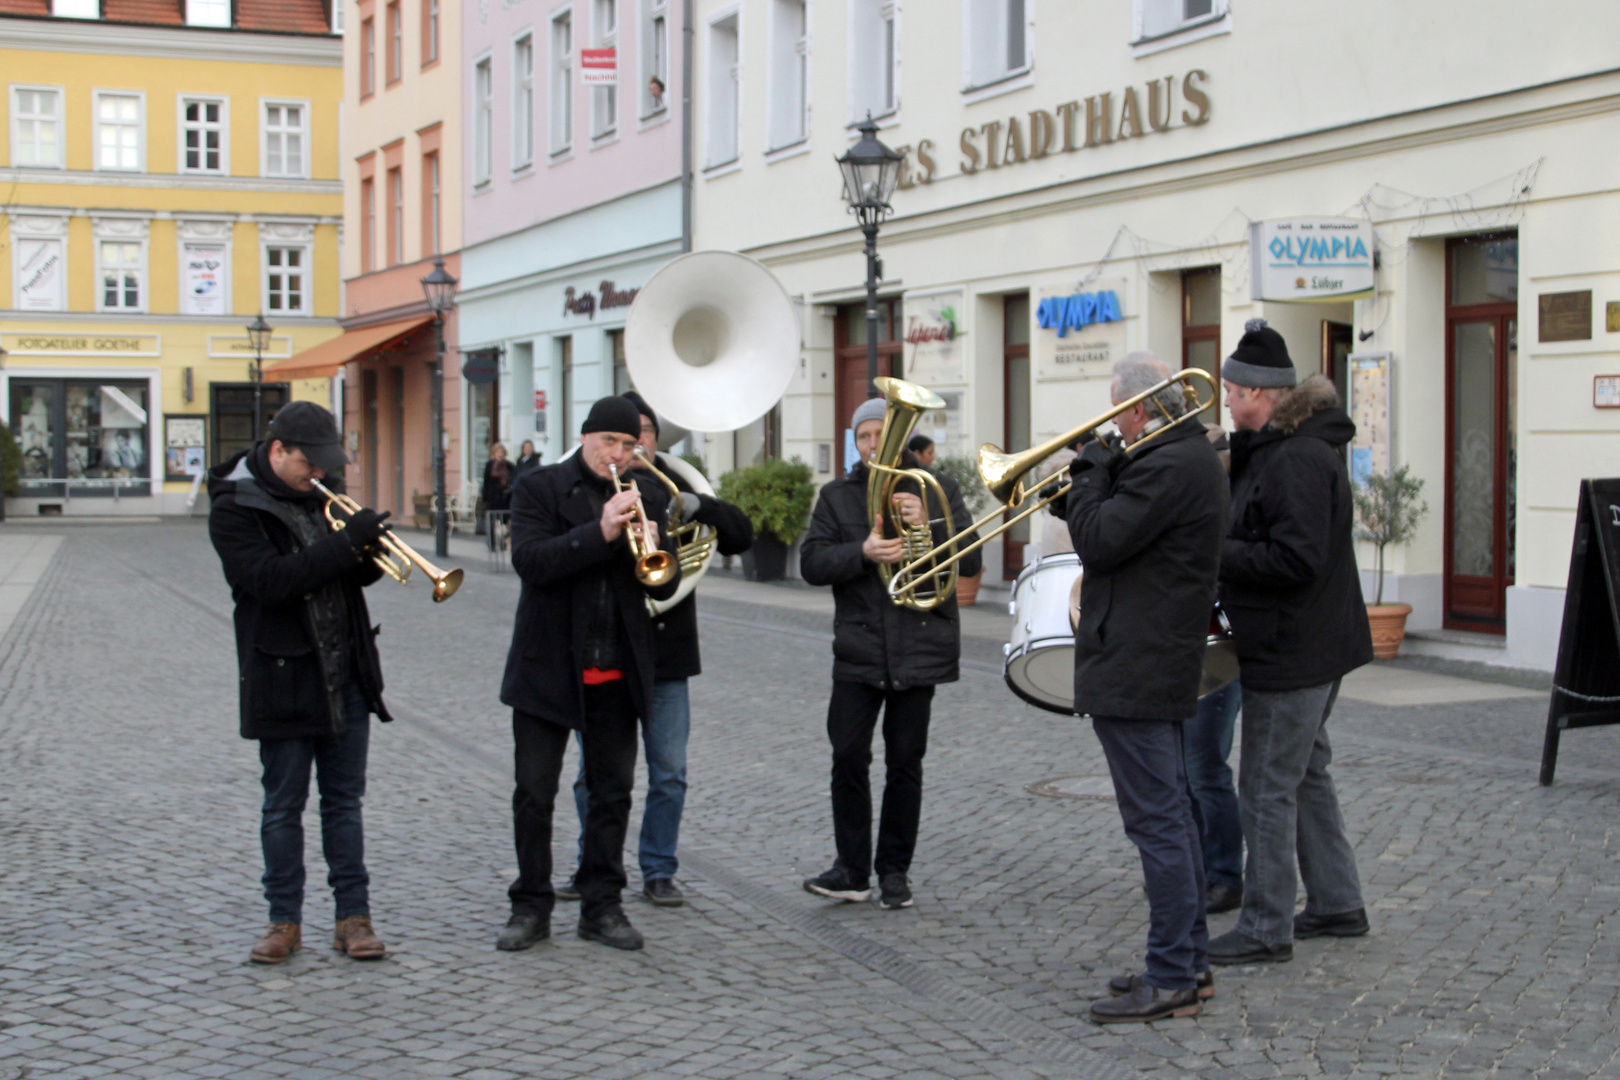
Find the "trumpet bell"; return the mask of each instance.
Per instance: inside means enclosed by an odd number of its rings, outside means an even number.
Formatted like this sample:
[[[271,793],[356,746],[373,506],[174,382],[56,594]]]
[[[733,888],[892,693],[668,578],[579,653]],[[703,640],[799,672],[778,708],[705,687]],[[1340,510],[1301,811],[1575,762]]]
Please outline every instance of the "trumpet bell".
[[[461,585],[463,577],[463,570],[456,568],[442,574],[434,579],[434,585],[433,598],[434,602],[442,602],[454,595]]]
[[[676,568],[676,560],[666,552],[660,550],[647,554],[637,561],[635,572],[638,580],[645,587],[658,587],[667,583],[673,578]]]

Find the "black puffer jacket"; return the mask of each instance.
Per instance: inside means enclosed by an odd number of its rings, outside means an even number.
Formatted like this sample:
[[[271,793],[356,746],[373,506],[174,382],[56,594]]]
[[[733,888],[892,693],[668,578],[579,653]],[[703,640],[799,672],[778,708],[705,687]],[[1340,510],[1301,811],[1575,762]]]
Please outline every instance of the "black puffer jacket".
[[[1325,684],[1372,660],[1372,644],[1352,541],[1353,503],[1343,448],[1356,432],[1330,381],[1319,375],[1310,377],[1276,404],[1267,428],[1232,435],[1231,527],[1221,549],[1221,599],[1233,626],[1245,687],[1265,691],[1283,691]]]
[[[701,665],[695,592],[673,608],[653,618],[656,679],[665,680],[695,677],[701,673]],[[741,554],[753,545],[754,530],[747,516],[739,508],[710,495],[698,495],[701,505],[693,519],[715,529],[716,554],[720,556]],[[691,486],[667,461],[667,455],[660,454],[657,464],[682,492],[692,492]]]
[[[1202,430],[1185,424],[1122,458],[1112,470],[1102,466],[1085,467],[1085,454],[1070,467],[1075,480],[1066,504],[1070,533],[1083,567],[1080,622],[1075,641],[1075,688],[1077,713],[1133,719],[1191,719],[1195,714],[1202,661],[1215,594],[1219,544],[1226,527],[1226,481],[1219,456]]]
[[[342,730],[343,718],[326,688],[324,661],[317,646],[312,594],[330,582],[340,582],[351,645],[351,679],[360,684],[371,711],[384,721],[391,720],[382,700],[383,680],[363,588],[383,576],[373,560],[361,557],[343,531],[304,547],[288,515],[301,512],[273,494],[275,482],[256,476],[247,459],[256,452],[246,450],[209,470],[208,485],[211,504],[209,530],[235,601],[234,619],[239,665],[240,733],[246,739],[327,736]],[[326,486],[342,491],[338,478],[329,478]]]
[[[834,587],[835,609],[833,678],[898,690],[955,681],[959,676],[960,641],[958,612],[954,596],[929,613],[897,606],[888,596],[875,564],[863,557],[862,546],[871,529],[867,511],[867,468],[859,464],[851,475],[833,480],[822,487],[800,550],[800,571],[806,583]],[[958,526],[971,522],[954,481],[941,478],[954,521]],[[946,538],[937,499],[930,493],[927,504],[936,542]],[[959,571],[969,576],[978,573],[982,563],[977,551],[963,560]]]
[[[581,453],[557,463],[522,475],[514,488],[511,523],[511,561],[523,584],[499,700],[515,709],[576,730],[584,724],[583,651],[604,588],[617,609],[621,663],[638,716],[645,718],[654,676],[654,645],[646,598],[667,599],[679,588],[679,574],[657,589],[646,589],[637,581],[626,532],[610,543],[603,538],[600,522],[603,504],[613,495],[609,482],[587,469]],[[641,491],[644,508],[654,521],[666,521],[668,491],[650,477],[630,472]],[[675,555],[673,538],[661,534],[663,549]]]

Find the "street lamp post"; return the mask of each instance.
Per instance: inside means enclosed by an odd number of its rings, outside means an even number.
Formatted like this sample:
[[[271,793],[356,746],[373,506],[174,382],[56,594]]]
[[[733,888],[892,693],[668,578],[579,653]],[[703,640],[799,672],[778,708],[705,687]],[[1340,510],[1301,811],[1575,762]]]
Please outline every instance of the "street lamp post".
[[[445,346],[444,326],[446,314],[454,305],[457,279],[446,272],[442,258],[435,260],[433,271],[421,281],[428,306],[434,315],[436,334],[436,352],[431,371],[430,400],[431,415],[435,553],[439,556],[448,556],[448,518],[446,502],[445,449],[443,382]]]
[[[272,328],[266,321],[261,311],[253,322],[246,328],[249,339],[255,353],[254,376],[254,441],[259,442],[262,436],[262,361],[263,353],[269,342]]]
[[[869,113],[865,121],[857,127],[862,135],[860,141],[837,160],[843,173],[845,196],[864,233],[866,258],[868,397],[879,396],[874,381],[877,376],[878,328],[877,285],[882,273],[876,247],[878,231],[882,220],[893,210],[888,201],[898,181],[902,156],[875,138],[878,127]]]

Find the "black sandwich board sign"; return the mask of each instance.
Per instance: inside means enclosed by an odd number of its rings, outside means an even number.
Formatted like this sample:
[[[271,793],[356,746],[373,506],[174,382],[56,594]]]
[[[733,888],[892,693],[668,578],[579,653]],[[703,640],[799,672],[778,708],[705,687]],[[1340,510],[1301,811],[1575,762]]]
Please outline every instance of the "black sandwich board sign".
[[[1561,734],[1564,730],[1620,723],[1620,479],[1591,479],[1582,481],[1571,561],[1540,775],[1541,785],[1552,784]]]

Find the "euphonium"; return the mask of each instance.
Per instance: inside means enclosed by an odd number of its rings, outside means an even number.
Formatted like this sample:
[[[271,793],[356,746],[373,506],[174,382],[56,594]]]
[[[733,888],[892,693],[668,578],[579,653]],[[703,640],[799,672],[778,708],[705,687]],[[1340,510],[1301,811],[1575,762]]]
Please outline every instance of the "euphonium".
[[[881,515],[885,531],[905,541],[905,563],[899,567],[879,563],[878,570],[885,586],[897,604],[925,612],[945,602],[954,592],[957,578],[956,559],[942,565],[937,563],[931,521],[927,520],[930,492],[940,506],[946,535],[954,534],[954,522],[948,499],[936,476],[924,468],[901,469],[900,462],[918,420],[924,412],[947,407],[943,399],[924,387],[895,378],[880,377],[873,381],[888,403],[876,450],[868,466],[872,473],[867,486],[869,520],[875,525]],[[894,497],[901,482],[909,479],[918,485],[926,519],[918,525],[907,525],[894,508]]]
[[[635,575],[643,586],[653,588],[667,584],[679,570],[675,558],[654,543],[643,502],[633,480],[621,479],[616,465],[608,463],[615,491],[637,490],[632,519],[625,527],[631,551],[635,561]]]
[[[434,583],[433,600],[440,603],[456,593],[463,579],[463,572],[460,568],[447,571],[438,568],[389,531],[384,531],[378,541],[378,549],[372,560],[385,574],[402,584],[406,584],[413,566],[420,568]],[[325,516],[334,531],[346,528],[346,519],[363,509],[356,501],[346,495],[333,492],[313,478],[310,483],[326,497]],[[340,518],[334,512],[334,508],[342,511],[344,516]]]

